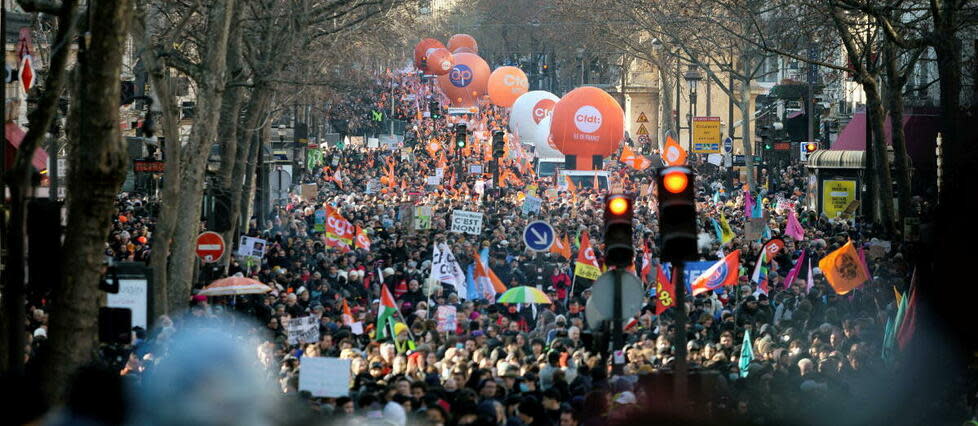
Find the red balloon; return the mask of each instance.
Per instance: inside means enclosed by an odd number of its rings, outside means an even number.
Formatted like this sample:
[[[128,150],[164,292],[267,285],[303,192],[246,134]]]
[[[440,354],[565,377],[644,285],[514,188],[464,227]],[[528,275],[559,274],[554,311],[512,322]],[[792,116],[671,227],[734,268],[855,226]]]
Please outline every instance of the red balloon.
[[[455,64],[453,55],[446,48],[432,48],[427,51],[427,67],[425,70],[426,73],[436,75],[443,75],[448,73]]]
[[[577,170],[590,170],[592,165],[592,156],[597,155],[607,157],[617,150],[624,135],[624,113],[617,101],[604,91],[594,87],[582,87],[573,90],[558,101],[553,111],[550,133],[554,147],[564,154],[577,156]]]
[[[429,38],[425,38],[416,45],[414,51],[414,63],[415,67],[423,71],[422,62],[425,57],[427,51],[431,48],[445,48],[444,44],[435,39]]]
[[[448,50],[455,52],[458,48],[462,47],[466,47],[473,50],[471,53],[478,53],[478,45],[475,39],[471,36],[467,34],[455,34],[449,39],[448,46]]]
[[[478,99],[486,93],[490,69],[487,63],[479,56],[468,53],[454,54],[455,64],[449,72],[438,77],[439,85],[445,95],[450,99],[454,100],[453,106],[460,107],[468,107],[477,106]]]

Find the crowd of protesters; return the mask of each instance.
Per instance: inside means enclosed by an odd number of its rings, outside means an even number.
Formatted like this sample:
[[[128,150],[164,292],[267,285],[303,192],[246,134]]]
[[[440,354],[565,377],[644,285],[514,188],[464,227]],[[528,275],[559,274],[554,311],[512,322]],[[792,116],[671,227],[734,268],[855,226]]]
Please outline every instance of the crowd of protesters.
[[[597,425],[643,421],[651,408],[671,404],[676,333],[686,333],[691,405],[660,410],[679,419],[740,424],[808,424],[855,407],[891,376],[892,364],[882,358],[885,325],[897,306],[893,291],[906,295],[913,271],[898,236],[884,236],[853,218],[828,218],[810,210],[806,170],[800,164],[762,171],[752,194],[766,211],[768,235],[783,238],[787,246],[773,261],[766,293],[750,279],[763,239],[747,240],[744,183],[700,158],[693,158],[700,216],[702,260],[715,260],[735,249],[742,250],[739,284],[687,298],[688,326],[682,331],[675,326],[675,308],[655,316],[655,276],[641,278],[648,284],[643,306],[624,331],[626,344],[619,360],[597,347],[603,333],[590,327],[584,312],[593,281],[574,275],[574,262],[584,234],[590,235],[600,260],[602,189],[565,186],[557,178],[539,178],[509,162],[516,179],[494,187],[490,176],[458,172],[455,156],[481,157],[482,153],[450,149],[453,118],[432,119],[422,113],[433,90],[410,75],[402,75],[392,90],[389,81],[335,106],[336,119],[366,118],[371,109],[389,108],[392,96],[402,117],[410,121],[413,143],[393,150],[383,147],[349,146],[324,152],[325,167],[307,171],[302,181],[319,183],[315,200],[293,195],[287,204],[274,207],[267,221],[247,232],[268,242],[266,253],[257,263],[234,259],[227,274],[251,277],[273,288],[268,294],[227,297],[194,296],[186,314],[160,318],[149,330],[142,330],[123,373],[136,388],[151,380],[158,363],[166,361],[168,342],[193,324],[245,324],[262,369],[293,404],[294,412],[281,422],[351,424]],[[533,286],[547,293],[553,304],[509,305],[460,296],[460,289],[431,278],[433,246],[444,242],[465,269],[478,253],[488,248],[488,265],[507,287]],[[850,240],[861,246],[888,240],[886,251],[868,250],[867,265],[873,278],[851,293],[838,296],[815,267],[810,278],[805,268],[793,283],[783,282],[802,252],[816,260]],[[144,198],[127,194],[119,198],[119,212],[105,254],[119,260],[147,261],[153,212]],[[658,257],[656,209],[650,190],[653,175],[608,160],[614,188],[636,195],[635,241],[639,259],[648,250],[654,260]],[[305,357],[332,357],[352,360],[348,397],[316,398],[299,388],[299,373]],[[327,204],[369,236],[370,249],[330,247],[314,219]],[[543,219],[572,241],[572,257],[526,250],[520,237],[525,225]],[[394,340],[376,338],[382,286],[393,292],[398,312]],[[288,344],[288,321],[308,315],[319,319],[319,341]],[[482,234],[476,236],[448,231],[454,209],[483,212]],[[480,132],[506,127],[503,111],[489,108],[467,122]],[[783,235],[788,214],[782,201],[795,210],[806,234],[801,241]],[[723,245],[714,235],[710,219],[723,216],[737,237]],[[435,320],[436,309],[447,304],[457,307],[457,322],[446,329]],[[545,198],[540,212],[523,215],[520,208],[529,190]],[[414,206],[431,206],[430,227],[418,230],[413,225]],[[754,356],[745,372],[739,360],[747,333]],[[44,312],[31,311],[31,330],[43,330]],[[342,317],[346,305],[363,330],[355,330]],[[438,167],[445,172],[440,185],[427,184]],[[431,140],[443,142],[440,150],[431,150]]]

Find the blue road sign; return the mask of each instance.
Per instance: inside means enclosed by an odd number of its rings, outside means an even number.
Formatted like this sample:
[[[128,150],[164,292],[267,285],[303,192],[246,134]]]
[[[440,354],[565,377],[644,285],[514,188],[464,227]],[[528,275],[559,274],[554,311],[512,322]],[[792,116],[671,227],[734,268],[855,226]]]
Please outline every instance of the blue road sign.
[[[728,137],[726,138],[725,138],[723,142],[724,150],[727,153],[732,153],[733,151],[733,143],[732,138]]]
[[[555,239],[555,232],[551,225],[543,221],[534,221],[526,226],[523,233],[523,240],[525,245],[532,250],[537,251],[546,251],[550,249]]]

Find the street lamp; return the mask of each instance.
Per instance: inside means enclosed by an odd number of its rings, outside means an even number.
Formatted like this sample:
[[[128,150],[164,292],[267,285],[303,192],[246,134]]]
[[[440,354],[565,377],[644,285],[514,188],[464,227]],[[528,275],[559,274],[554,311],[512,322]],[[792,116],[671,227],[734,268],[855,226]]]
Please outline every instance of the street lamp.
[[[691,150],[693,142],[692,120],[696,115],[696,91],[698,82],[703,79],[702,75],[694,65],[690,65],[688,70],[684,73],[684,78],[689,88],[689,93],[691,108],[691,114],[687,115],[687,124],[690,130],[690,138],[689,149]]]

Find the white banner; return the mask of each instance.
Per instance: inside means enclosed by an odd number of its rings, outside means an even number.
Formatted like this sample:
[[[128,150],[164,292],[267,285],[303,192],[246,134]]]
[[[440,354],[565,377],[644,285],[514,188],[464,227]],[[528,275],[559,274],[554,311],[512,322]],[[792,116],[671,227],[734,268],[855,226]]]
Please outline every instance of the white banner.
[[[264,256],[267,245],[267,241],[262,239],[246,236],[241,236],[237,253],[240,257],[255,257],[260,259]]]
[[[441,243],[434,246],[431,276],[441,282],[447,283],[454,286],[460,298],[467,299],[467,292],[465,280],[465,275],[455,256],[451,253],[450,249],[445,243]]]
[[[307,317],[294,318],[290,319],[287,325],[287,329],[288,343],[293,345],[299,343],[315,343],[319,341],[320,334],[319,331],[319,322],[317,317],[313,316],[305,316]]]
[[[460,233],[466,233],[472,235],[480,235],[482,229],[483,213],[479,212],[474,212],[459,210],[454,210],[452,217],[451,232]]]
[[[335,398],[349,395],[349,389],[351,377],[351,367],[352,361],[348,359],[303,356],[300,362],[298,390],[308,390],[314,397],[324,397]]]

